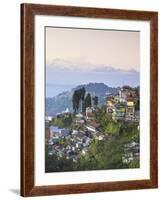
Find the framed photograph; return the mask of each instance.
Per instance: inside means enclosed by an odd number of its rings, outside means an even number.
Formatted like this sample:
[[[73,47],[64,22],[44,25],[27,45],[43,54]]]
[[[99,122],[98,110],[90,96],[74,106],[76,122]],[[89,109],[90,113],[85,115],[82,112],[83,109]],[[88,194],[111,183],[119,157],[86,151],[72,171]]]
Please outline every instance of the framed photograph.
[[[157,117],[158,104],[157,100],[158,82],[158,12],[140,11],[63,6],[28,4],[21,4],[21,11],[21,196],[51,195],[96,192],[151,188],[158,188],[157,131],[158,122]]]

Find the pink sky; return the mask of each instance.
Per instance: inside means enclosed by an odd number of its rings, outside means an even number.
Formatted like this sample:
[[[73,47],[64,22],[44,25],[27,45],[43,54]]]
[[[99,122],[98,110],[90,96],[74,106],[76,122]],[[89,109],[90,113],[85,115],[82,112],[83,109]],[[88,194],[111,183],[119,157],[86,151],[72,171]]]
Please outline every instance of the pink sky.
[[[140,60],[139,56],[140,44],[140,32],[121,31],[99,30],[80,29],[58,28],[46,27],[46,58],[47,64],[51,64],[57,60],[63,60],[68,62],[77,63],[79,64],[78,67],[80,66],[84,67],[84,64],[91,64],[92,69],[95,64],[97,68],[101,65],[110,66],[117,69],[126,70],[134,70],[139,71]],[[73,65],[68,66],[72,67]],[[75,68],[77,67],[75,64]]]

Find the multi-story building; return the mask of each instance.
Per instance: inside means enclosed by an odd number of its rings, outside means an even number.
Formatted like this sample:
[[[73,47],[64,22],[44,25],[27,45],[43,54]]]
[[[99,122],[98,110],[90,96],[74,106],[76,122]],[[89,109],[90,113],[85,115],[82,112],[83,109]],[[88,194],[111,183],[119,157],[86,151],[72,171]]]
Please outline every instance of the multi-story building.
[[[112,118],[114,120],[124,120],[125,118],[126,109],[125,105],[115,105],[117,106],[113,109]]]
[[[107,105],[107,113],[110,114],[113,120],[118,120],[135,121],[139,121],[139,109],[137,109],[137,104],[139,100],[139,89],[137,88],[132,88],[128,86],[123,86],[123,87],[119,89],[119,94],[117,95],[109,95],[107,98],[106,107]],[[135,109],[136,106],[136,111]]]
[[[126,110],[125,120],[129,121],[134,120],[135,114],[135,106],[134,99],[131,97],[127,97]]]
[[[107,109],[107,113],[113,113],[113,109],[115,108],[115,102],[116,104],[114,97],[112,96],[108,96],[107,99],[107,104],[106,102]]]
[[[127,95],[128,97],[131,93],[131,87],[127,86],[123,86],[119,91],[119,102],[122,103],[126,103],[127,99]]]

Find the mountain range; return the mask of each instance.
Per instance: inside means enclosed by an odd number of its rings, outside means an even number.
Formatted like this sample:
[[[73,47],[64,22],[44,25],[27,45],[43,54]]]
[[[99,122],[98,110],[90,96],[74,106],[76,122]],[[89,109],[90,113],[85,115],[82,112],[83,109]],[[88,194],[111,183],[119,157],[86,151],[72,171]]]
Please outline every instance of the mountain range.
[[[55,116],[56,114],[66,110],[67,107],[70,110],[68,111],[72,111],[72,96],[75,90],[84,87],[86,91],[86,93],[90,93],[92,97],[94,96],[98,96],[99,100],[99,105],[101,105],[105,102],[105,98],[104,100],[106,94],[113,93],[113,94],[117,92],[118,90],[118,88],[112,87],[110,87],[103,83],[87,83],[89,84],[85,84],[79,85],[71,90],[63,92],[54,97],[50,98],[46,98],[46,116]]]
[[[95,64],[83,62],[71,61],[59,59],[55,59],[54,61],[48,62],[47,61],[46,68],[46,97],[53,97],[59,94],[63,91],[69,91],[73,88],[78,85],[92,83],[103,83],[107,85],[112,87],[116,87],[125,85],[129,85],[133,87],[139,85],[139,74],[140,72],[135,70],[133,67],[128,68],[124,68],[112,67],[111,65],[107,64]]]

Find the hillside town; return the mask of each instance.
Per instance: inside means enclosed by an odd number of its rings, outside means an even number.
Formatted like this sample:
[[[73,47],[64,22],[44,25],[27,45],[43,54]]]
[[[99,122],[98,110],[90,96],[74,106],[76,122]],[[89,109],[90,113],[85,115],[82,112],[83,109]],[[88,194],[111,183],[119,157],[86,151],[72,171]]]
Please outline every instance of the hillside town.
[[[107,98],[107,112],[111,114],[113,120],[120,120],[131,121],[135,121],[139,122],[140,115],[139,108],[139,90],[140,89],[136,88],[135,89],[128,86],[125,86],[120,89],[118,94],[116,95],[109,95]]]
[[[93,141],[111,141],[114,136],[113,127],[110,128],[110,125],[115,124],[114,126],[118,128],[120,124],[125,123],[135,123],[139,132],[140,109],[139,92],[139,88],[133,88],[129,86],[122,86],[116,94],[107,94],[105,97],[105,102],[103,106],[98,104],[99,99],[94,97],[94,103],[91,103],[84,107],[84,102],[82,102],[82,108],[75,111],[75,104],[74,107],[74,113],[70,112],[68,108],[64,111],[55,115],[57,116],[46,116],[45,120],[46,126],[46,144],[50,147],[48,151],[48,155],[50,156],[54,155],[57,156],[58,160],[64,158],[62,159],[70,160],[74,163],[77,163],[80,158],[87,155],[92,142]],[[132,161],[139,159],[139,142],[132,140],[132,141],[124,145],[124,153],[122,157],[122,162],[128,164]],[[104,112],[104,116],[108,119],[109,128],[106,123],[106,125],[102,125],[100,117]]]

